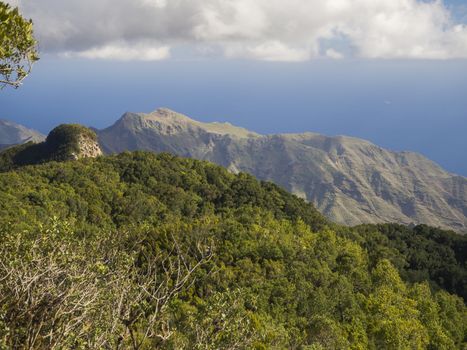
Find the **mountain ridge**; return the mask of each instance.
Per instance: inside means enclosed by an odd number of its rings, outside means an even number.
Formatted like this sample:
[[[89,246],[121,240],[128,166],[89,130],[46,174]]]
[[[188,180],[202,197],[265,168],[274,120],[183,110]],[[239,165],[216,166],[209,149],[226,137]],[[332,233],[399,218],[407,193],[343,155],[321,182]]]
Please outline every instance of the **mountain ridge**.
[[[387,150],[366,140],[345,136],[327,136],[311,132],[263,135],[225,123],[202,123],[164,107],[148,114],[128,112],[113,125],[97,132],[101,146],[105,153],[117,153],[128,150],[143,150],[174,153],[181,156],[211,161],[227,168],[233,172],[248,172],[263,180],[272,181],[312,203],[329,218],[339,223],[353,225],[364,223],[397,222],[402,224],[423,223],[463,232],[467,231],[467,178],[447,172],[434,162],[415,152],[396,152]]]
[[[44,141],[46,136],[39,132],[8,120],[4,119],[0,119],[0,149],[2,149],[13,145],[20,144],[32,141],[33,142],[40,142]]]
[[[312,132],[263,135],[231,124],[218,122],[208,123],[200,122],[166,108],[162,108],[150,113],[126,113],[111,126],[103,130],[93,129],[97,134],[100,147],[107,154],[138,150],[173,153],[180,156],[210,161],[225,167],[234,173],[247,172],[262,180],[272,181],[298,196],[312,203],[326,216],[337,223],[351,225],[392,222],[404,224],[424,224],[462,232],[467,232],[467,178],[447,172],[434,162],[415,152],[396,152],[382,148],[367,140],[342,135],[328,136]]]

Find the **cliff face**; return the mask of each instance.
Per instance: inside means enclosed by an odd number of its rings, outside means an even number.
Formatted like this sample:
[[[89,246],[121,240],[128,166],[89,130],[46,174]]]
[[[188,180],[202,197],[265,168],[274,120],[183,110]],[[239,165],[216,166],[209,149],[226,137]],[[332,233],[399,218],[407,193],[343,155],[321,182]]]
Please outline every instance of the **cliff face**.
[[[98,131],[99,141],[105,153],[113,153],[128,150],[148,150],[158,152],[164,151],[183,156],[212,161],[225,167],[234,172],[248,172],[263,180],[270,180],[313,203],[321,212],[336,222],[351,225],[363,223],[396,222],[407,224],[412,223],[423,223],[463,232],[467,231],[467,179],[447,172],[423,156],[409,152],[391,152],[364,140],[342,136],[330,137],[313,133],[268,135],[261,135],[225,123],[202,123],[166,109],[161,109],[149,114],[127,113],[111,127]]]
[[[75,159],[86,158],[94,158],[102,155],[103,154],[101,149],[97,141],[93,139],[81,135],[77,141],[78,145],[78,152],[73,152],[71,156]]]

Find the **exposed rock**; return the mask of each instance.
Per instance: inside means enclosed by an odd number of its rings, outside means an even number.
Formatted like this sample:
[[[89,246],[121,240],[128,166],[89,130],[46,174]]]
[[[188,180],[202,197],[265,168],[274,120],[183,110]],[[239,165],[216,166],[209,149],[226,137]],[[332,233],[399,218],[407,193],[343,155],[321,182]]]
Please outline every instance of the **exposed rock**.
[[[77,152],[72,152],[73,158],[75,159],[86,158],[91,157],[89,158],[94,158],[102,155],[103,154],[101,149],[97,141],[88,137],[86,137],[82,135],[81,134],[78,140],[78,145],[79,151]]]

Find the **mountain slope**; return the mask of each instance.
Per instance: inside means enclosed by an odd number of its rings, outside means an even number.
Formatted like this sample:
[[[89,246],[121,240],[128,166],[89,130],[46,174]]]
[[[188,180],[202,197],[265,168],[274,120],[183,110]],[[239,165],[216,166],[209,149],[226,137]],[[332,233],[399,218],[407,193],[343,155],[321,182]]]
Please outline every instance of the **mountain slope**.
[[[164,151],[187,157],[212,161],[225,167],[234,172],[248,172],[263,180],[270,180],[313,203],[324,215],[337,222],[350,225],[365,223],[396,222],[405,224],[420,223],[452,229],[461,232],[467,231],[467,179],[447,172],[423,156],[409,152],[392,152],[360,139],[342,136],[330,137],[313,133],[268,135],[260,135],[228,124],[216,123],[201,123],[167,109],[161,109],[149,114],[127,113],[111,127],[97,132],[104,152],[113,153],[128,150],[146,150],[158,152]]]
[[[46,136],[36,131],[10,121],[4,120],[0,120],[0,149],[6,147],[10,145],[20,144],[25,143],[30,141],[35,142],[42,142]]]

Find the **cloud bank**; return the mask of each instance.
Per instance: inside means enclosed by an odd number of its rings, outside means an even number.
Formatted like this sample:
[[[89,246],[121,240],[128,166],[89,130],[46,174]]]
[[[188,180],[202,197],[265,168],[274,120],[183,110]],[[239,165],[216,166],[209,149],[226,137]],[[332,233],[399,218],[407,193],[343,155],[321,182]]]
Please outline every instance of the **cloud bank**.
[[[467,58],[467,25],[454,22],[453,16],[441,0],[431,2],[412,0],[65,0],[9,0],[11,4],[19,6],[24,15],[33,19],[42,51],[61,55],[100,59],[135,60],[157,60],[175,56],[174,52],[188,52],[196,56],[219,55],[231,58],[241,58],[272,61],[304,61],[319,57],[338,59],[346,57],[432,59]]]

